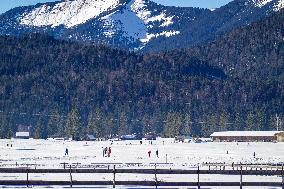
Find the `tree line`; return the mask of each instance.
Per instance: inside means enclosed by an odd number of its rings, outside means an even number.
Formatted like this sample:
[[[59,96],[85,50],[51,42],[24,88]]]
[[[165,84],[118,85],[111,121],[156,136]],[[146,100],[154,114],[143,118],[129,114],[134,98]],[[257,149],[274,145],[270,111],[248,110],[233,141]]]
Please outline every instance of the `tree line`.
[[[213,114],[207,115],[198,120],[194,120],[190,113],[182,112],[169,112],[166,114],[153,115],[153,116],[146,115],[140,119],[130,120],[127,112],[121,112],[117,117],[97,109],[89,114],[87,121],[85,123],[78,109],[74,107],[66,116],[62,115],[58,110],[55,110],[52,115],[39,115],[38,121],[30,129],[32,137],[38,139],[44,139],[52,137],[71,137],[77,140],[81,140],[85,138],[87,134],[92,134],[99,138],[104,138],[119,137],[122,135],[134,133],[140,133],[145,134],[151,132],[156,132],[161,136],[165,137],[186,136],[193,136],[198,137],[203,136],[207,137],[215,131],[240,130],[276,130],[276,116],[267,117],[263,112],[259,112],[249,113],[245,119],[243,119],[240,112],[236,112],[233,118],[231,115],[225,112],[218,114]],[[0,131],[0,138],[9,138],[14,136],[17,128],[14,124],[13,114],[8,116],[1,114]],[[280,130],[284,128],[280,121]]]

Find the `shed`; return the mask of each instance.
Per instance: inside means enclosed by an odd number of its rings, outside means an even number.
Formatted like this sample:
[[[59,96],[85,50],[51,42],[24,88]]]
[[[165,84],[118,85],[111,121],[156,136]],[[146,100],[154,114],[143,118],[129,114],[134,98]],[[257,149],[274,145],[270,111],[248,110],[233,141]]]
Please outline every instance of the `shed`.
[[[15,138],[22,139],[29,139],[30,137],[30,133],[28,132],[16,132],[15,137]]]
[[[145,135],[145,140],[156,140],[157,137],[155,133],[151,132],[146,134]]]
[[[96,139],[95,135],[89,134],[86,135],[86,140],[89,141],[95,141]]]
[[[230,142],[234,141],[245,142],[256,141],[263,142],[267,142],[280,141],[278,142],[284,141],[284,132],[282,131],[227,131],[223,132],[215,132],[209,136],[214,140],[212,141],[226,141]]]

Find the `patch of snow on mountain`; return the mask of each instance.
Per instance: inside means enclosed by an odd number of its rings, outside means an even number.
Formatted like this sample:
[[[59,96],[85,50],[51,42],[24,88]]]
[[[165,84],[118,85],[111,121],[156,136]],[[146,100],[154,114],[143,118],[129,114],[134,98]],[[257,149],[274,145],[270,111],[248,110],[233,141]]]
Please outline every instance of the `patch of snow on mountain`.
[[[162,36],[169,37],[180,34],[180,31],[164,31],[164,32],[156,34],[147,34],[146,38],[139,40],[143,43],[148,43],[151,39],[156,38]]]
[[[274,0],[253,0],[253,4],[254,2],[255,6],[260,7],[260,8],[264,6]]]
[[[138,40],[143,43],[148,43],[151,39],[156,38],[160,36],[164,36],[168,37],[179,34],[179,31],[164,31],[160,33],[155,34],[155,33],[148,34],[148,29],[154,27],[153,25],[157,23],[160,24],[156,27],[166,27],[173,24],[173,16],[167,17],[165,13],[157,14],[159,15],[154,15],[148,10],[143,0],[133,0],[128,4],[126,5],[124,9],[103,17],[100,19],[104,24],[104,28],[106,31],[104,33],[106,37],[111,37],[114,35],[114,31],[122,31],[124,36],[129,38],[133,40]],[[107,32],[111,30],[113,32]]]
[[[274,11],[278,11],[284,8],[284,0],[279,0],[277,4],[274,5]]]
[[[50,26],[55,27],[61,25],[63,25],[68,28],[84,23],[88,20],[94,18],[98,16],[103,12],[113,9],[119,5],[119,0],[75,0],[73,1],[65,1],[58,3],[53,6],[43,5],[37,8],[30,12],[26,12],[21,19],[20,22],[22,25],[39,26]]]
[[[152,15],[151,11],[148,10],[144,0],[134,0],[130,3],[132,4],[131,7],[132,11],[136,13],[139,18],[144,21],[145,24],[147,25],[154,22],[159,21],[157,22],[162,22],[160,26],[163,27],[169,26],[169,25],[173,24],[173,20],[172,22],[173,16],[169,17],[167,17],[167,16],[164,12],[159,15]],[[151,28],[151,25],[150,26]]]

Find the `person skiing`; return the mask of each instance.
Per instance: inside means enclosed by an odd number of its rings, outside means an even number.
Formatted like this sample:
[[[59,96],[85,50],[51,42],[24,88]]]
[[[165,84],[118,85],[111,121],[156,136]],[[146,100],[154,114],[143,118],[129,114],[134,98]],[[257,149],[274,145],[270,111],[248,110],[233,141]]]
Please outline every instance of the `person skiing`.
[[[151,150],[149,150],[148,153],[149,159],[151,156]]]
[[[69,151],[67,147],[65,150],[65,155],[68,155],[69,153]]]
[[[159,153],[157,149],[156,151],[156,155],[159,159]]]
[[[106,146],[104,149],[104,156],[108,155],[107,154],[108,148]]]
[[[111,147],[109,147],[107,153],[107,157],[110,157],[111,151]]]
[[[109,147],[108,150],[108,157],[110,157],[111,153],[111,147]]]

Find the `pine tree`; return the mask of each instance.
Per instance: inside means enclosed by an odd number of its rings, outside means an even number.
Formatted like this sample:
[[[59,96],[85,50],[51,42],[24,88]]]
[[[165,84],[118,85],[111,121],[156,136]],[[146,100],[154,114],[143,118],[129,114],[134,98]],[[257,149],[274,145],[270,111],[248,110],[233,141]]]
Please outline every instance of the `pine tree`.
[[[266,119],[265,112],[261,109],[257,109],[255,119],[256,124],[255,125],[254,130],[259,130],[257,131],[266,130],[265,127],[266,129]]]
[[[142,132],[145,134],[151,132],[153,132],[153,130],[152,126],[153,128],[149,115],[145,115],[144,117],[143,115],[142,121],[143,127]]]
[[[227,131],[230,123],[229,122],[230,118],[229,120],[229,116],[227,112],[222,112],[220,116],[219,123],[219,131]]]
[[[95,115],[94,117],[93,112],[90,112],[89,117],[88,115],[88,120],[87,129],[86,130],[87,134],[94,134],[95,132],[95,122],[96,124],[95,119]]]
[[[11,138],[13,135],[12,129],[7,116],[3,114],[0,114],[0,138]]]
[[[187,113],[184,117],[184,119],[181,130],[181,134],[186,136],[192,134],[191,131],[192,133],[192,126],[193,122],[190,115],[188,114]]]
[[[235,117],[233,125],[233,129],[237,131],[244,130],[245,126],[245,122],[240,112],[241,111],[237,111],[235,114]]]
[[[254,112],[249,112],[247,116],[246,124],[246,128],[245,129],[249,131],[251,131],[255,130],[254,127],[255,129],[256,120]]]
[[[116,124],[113,118],[113,116],[109,116],[111,115],[107,116],[104,122],[105,128],[105,134],[109,136],[111,136],[117,133],[115,131]]]
[[[210,136],[213,132],[218,131],[220,131],[220,126],[218,126],[219,122],[219,117],[213,113],[207,115],[202,119],[204,120],[200,123],[201,125],[201,134],[204,136]]]
[[[175,113],[172,112],[168,113],[164,130],[164,135],[167,137],[172,137],[170,138],[180,135],[180,130],[182,126],[182,117],[179,113]]]
[[[63,134],[63,127],[62,129],[63,125],[63,120],[58,110],[57,109],[52,112],[52,113],[49,117],[47,128],[47,132],[49,137],[54,137],[59,136]]]
[[[95,113],[91,112],[88,117],[88,122],[87,126],[86,131],[88,134],[94,134],[99,137],[103,137],[107,134],[112,133],[112,128],[111,124],[112,122],[111,118],[107,119],[104,119],[104,117],[102,113],[98,108],[97,110],[96,108]]]
[[[121,136],[122,135],[129,134],[130,130],[128,126],[128,121],[126,113],[124,111],[120,113],[119,122],[118,134]]]
[[[104,118],[103,114],[100,109],[97,108],[95,111],[95,114],[90,114],[88,125],[88,129],[89,127],[91,132],[92,130],[93,128],[93,131],[96,135],[98,137],[105,137],[104,119]]]
[[[39,118],[39,119],[36,126],[34,133],[34,138],[37,139],[42,139],[46,138],[46,130],[43,119],[41,118]]]
[[[81,120],[81,118],[79,112],[77,108],[73,108],[69,114],[68,113],[67,121],[65,126],[65,130],[68,136],[73,138],[74,139],[78,139],[80,136]]]

